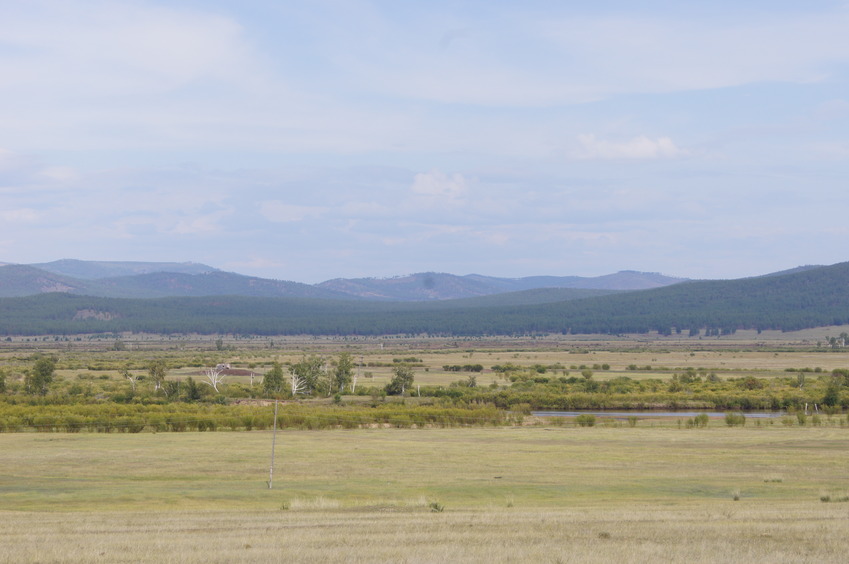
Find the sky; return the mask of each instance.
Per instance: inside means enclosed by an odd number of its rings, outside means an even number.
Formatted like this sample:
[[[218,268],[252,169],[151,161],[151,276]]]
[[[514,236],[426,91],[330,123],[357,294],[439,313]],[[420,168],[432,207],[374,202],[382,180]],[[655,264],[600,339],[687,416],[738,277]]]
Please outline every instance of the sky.
[[[0,263],[35,263],[63,259],[197,262],[242,274],[311,283],[339,277],[383,277],[429,271],[511,277],[538,275],[599,275],[630,269],[693,278],[739,278],[805,265],[844,262],[849,229],[849,1],[553,1],[245,0],[3,0],[0,4]]]

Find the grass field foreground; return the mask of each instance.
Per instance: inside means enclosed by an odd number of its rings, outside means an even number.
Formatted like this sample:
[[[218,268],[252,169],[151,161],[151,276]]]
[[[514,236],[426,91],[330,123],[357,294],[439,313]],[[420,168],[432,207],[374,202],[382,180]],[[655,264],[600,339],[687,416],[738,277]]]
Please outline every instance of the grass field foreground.
[[[847,516],[844,508],[824,507],[738,506],[715,502],[687,508],[643,507],[614,509],[607,507],[532,511],[506,508],[436,513],[406,510],[352,510],[197,512],[93,513],[82,516],[1,512],[4,544],[0,563],[115,563],[156,562],[189,564],[246,562],[359,563],[384,562],[422,563],[441,562],[538,562],[560,563],[685,562],[691,563],[740,562],[763,564],[846,562]]]
[[[431,562],[435,561],[646,562],[668,561],[827,562],[846,561],[845,537],[849,531],[849,503],[840,502],[849,491],[847,429],[806,427],[728,428],[713,422],[707,429],[645,428],[607,428],[367,429],[344,431],[288,431],[278,434],[273,490],[267,488],[271,432],[140,434],[133,435],[16,433],[0,435],[1,562],[197,562],[264,561]]]

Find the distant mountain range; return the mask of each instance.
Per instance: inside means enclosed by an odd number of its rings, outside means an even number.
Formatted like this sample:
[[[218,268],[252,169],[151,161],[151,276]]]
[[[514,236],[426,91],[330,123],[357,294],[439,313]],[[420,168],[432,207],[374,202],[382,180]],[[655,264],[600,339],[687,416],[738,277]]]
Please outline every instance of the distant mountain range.
[[[627,271],[596,277],[563,276],[537,276],[521,278],[499,278],[472,274],[463,276],[431,272],[388,278],[334,279],[314,285],[253,277],[224,271],[199,263],[64,260],[26,265],[7,264],[0,267],[0,297],[22,297],[54,292],[98,297],[133,298],[232,296],[310,298],[408,302],[463,299],[542,289],[563,289],[613,291],[641,290],[666,286],[687,280],[654,273]]]
[[[366,299],[396,301],[419,301],[468,298],[546,288],[558,288],[608,290],[642,290],[670,285],[686,280],[653,273],[622,271],[618,273],[595,277],[563,276],[538,276],[519,278],[507,278],[491,277],[474,274],[459,276],[451,274],[428,272],[390,278],[335,279],[320,283],[318,287]]]
[[[829,266],[795,269],[788,273],[731,280],[689,281],[651,289],[628,291],[570,288],[542,288],[453,300],[400,301],[355,299],[318,299],[314,297],[259,297],[219,294],[206,297],[167,297],[151,299],[119,299],[54,292],[22,297],[0,298],[0,335],[57,335],[132,332],[167,334],[312,335],[460,335],[616,334],[656,332],[668,335],[719,337],[743,329],[795,331],[806,328],[849,324],[849,262]],[[216,272],[202,274],[153,273],[141,275],[141,280],[162,276],[173,282],[181,275],[215,281]],[[44,270],[21,266],[9,270],[23,276]],[[437,281],[426,289],[433,290],[441,283]],[[115,277],[92,282],[115,281]],[[49,284],[69,284],[67,280]],[[317,291],[330,291],[305,285]]]
[[[51,262],[28,264],[32,267],[56,274],[87,280],[138,275],[163,272],[187,274],[203,274],[218,271],[218,269],[202,264],[190,262],[177,263],[173,262],[146,262],[124,261],[88,261],[73,259],[63,259]]]

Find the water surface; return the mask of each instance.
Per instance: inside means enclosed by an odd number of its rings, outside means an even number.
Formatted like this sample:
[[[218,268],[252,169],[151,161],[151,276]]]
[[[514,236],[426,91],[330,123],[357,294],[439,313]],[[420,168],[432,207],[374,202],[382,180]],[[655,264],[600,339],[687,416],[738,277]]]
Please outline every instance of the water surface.
[[[733,413],[737,414],[741,413],[736,411],[724,412],[694,411],[533,411],[531,415],[542,417],[574,417],[586,414],[601,417],[626,418],[630,417],[647,418],[670,417],[678,417],[683,418],[694,417],[704,413],[713,418],[724,418],[727,413]],[[741,412],[746,418],[775,418],[784,416],[787,412]]]

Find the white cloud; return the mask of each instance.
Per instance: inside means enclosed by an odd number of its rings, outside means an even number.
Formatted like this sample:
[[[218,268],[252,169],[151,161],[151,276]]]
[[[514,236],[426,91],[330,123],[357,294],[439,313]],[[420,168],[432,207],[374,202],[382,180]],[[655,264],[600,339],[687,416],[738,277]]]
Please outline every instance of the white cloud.
[[[844,39],[849,22],[849,10],[839,8],[833,11],[752,13],[740,17],[679,19],[662,15],[598,15],[590,17],[551,18],[530,24],[532,28],[544,34],[558,53],[573,60],[568,68],[586,81],[588,87],[601,96],[631,92],[658,93],[728,87],[770,81],[806,83],[822,80],[849,60],[849,44]]]
[[[831,121],[844,119],[849,117],[849,101],[842,99],[833,99],[819,105],[814,109],[813,114],[815,118],[825,121]]]
[[[823,143],[814,146],[813,149],[819,155],[826,158],[844,161],[844,160],[849,159],[849,144],[833,143]]]
[[[65,182],[78,179],[78,172],[74,169],[70,167],[56,166],[49,166],[40,171],[39,175],[47,179],[57,182]]]
[[[319,217],[326,213],[327,207],[294,205],[279,201],[265,201],[260,204],[260,212],[268,221],[283,223],[298,222]]]
[[[438,170],[433,170],[426,173],[419,173],[415,175],[413,184],[410,189],[415,194],[423,196],[435,198],[441,200],[455,200],[463,196],[466,192],[468,188],[468,183],[462,174],[455,173],[450,176]]]
[[[849,45],[841,39],[849,23],[846,10],[812,12],[801,17],[779,11],[762,18],[688,19],[642,10],[589,13],[556,6],[540,11],[481,2],[474,10],[461,10],[445,2],[422,8],[388,9],[380,3],[358,2],[333,7],[295,8],[287,5],[241,10],[235,2],[216,10],[193,3],[9,0],[0,3],[0,77],[0,145],[22,151],[192,151],[194,157],[207,150],[256,151],[266,154],[323,152],[339,156],[379,151],[387,155],[458,151],[544,158],[553,152],[548,143],[564,125],[576,132],[596,129],[569,115],[501,112],[503,108],[560,107],[636,93],[674,92],[776,81],[804,82],[821,79],[849,59]],[[300,33],[268,36],[264,31],[275,25],[296,29]],[[253,19],[257,13],[273,18],[260,23]]]
[[[619,159],[632,160],[670,158],[683,156],[688,153],[676,146],[670,138],[662,137],[651,139],[645,136],[640,136],[624,142],[614,142],[597,139],[593,134],[578,135],[578,141],[581,147],[578,151],[573,152],[572,157],[580,159]]]
[[[169,232],[180,235],[188,235],[220,232],[223,228],[220,223],[223,218],[231,213],[227,210],[223,210],[214,213],[198,215],[191,217],[180,219]]]
[[[599,10],[595,13],[555,7],[542,11],[507,7],[480,6],[473,16],[437,6],[426,13],[413,10],[406,21],[347,13],[345,22],[332,22],[317,32],[334,37],[332,61],[339,66],[340,76],[361,88],[387,96],[451,104],[526,107],[578,104],[633,93],[664,93],[730,87],[769,81],[804,83],[821,80],[849,61],[849,44],[844,38],[849,22],[849,10],[767,11],[728,10],[726,18],[677,17],[644,9]],[[463,29],[462,41],[444,42],[454,29]]]
[[[117,94],[136,96],[166,91],[206,77],[230,78],[249,75],[240,66],[250,63],[240,25],[233,21],[211,13],[176,9],[137,2],[110,3],[82,1],[72,3],[12,1],[0,13],[0,31],[7,46],[15,47],[0,57],[0,70],[4,74],[3,90],[30,89],[40,86],[62,85],[62,98],[83,94],[100,98]]]
[[[15,223],[24,222],[31,222],[35,221],[39,218],[39,214],[36,210],[28,208],[22,208],[20,209],[4,210],[0,211],[0,217],[3,221]]]
[[[30,170],[36,164],[33,158],[0,147],[0,173],[13,172],[21,172]]]

